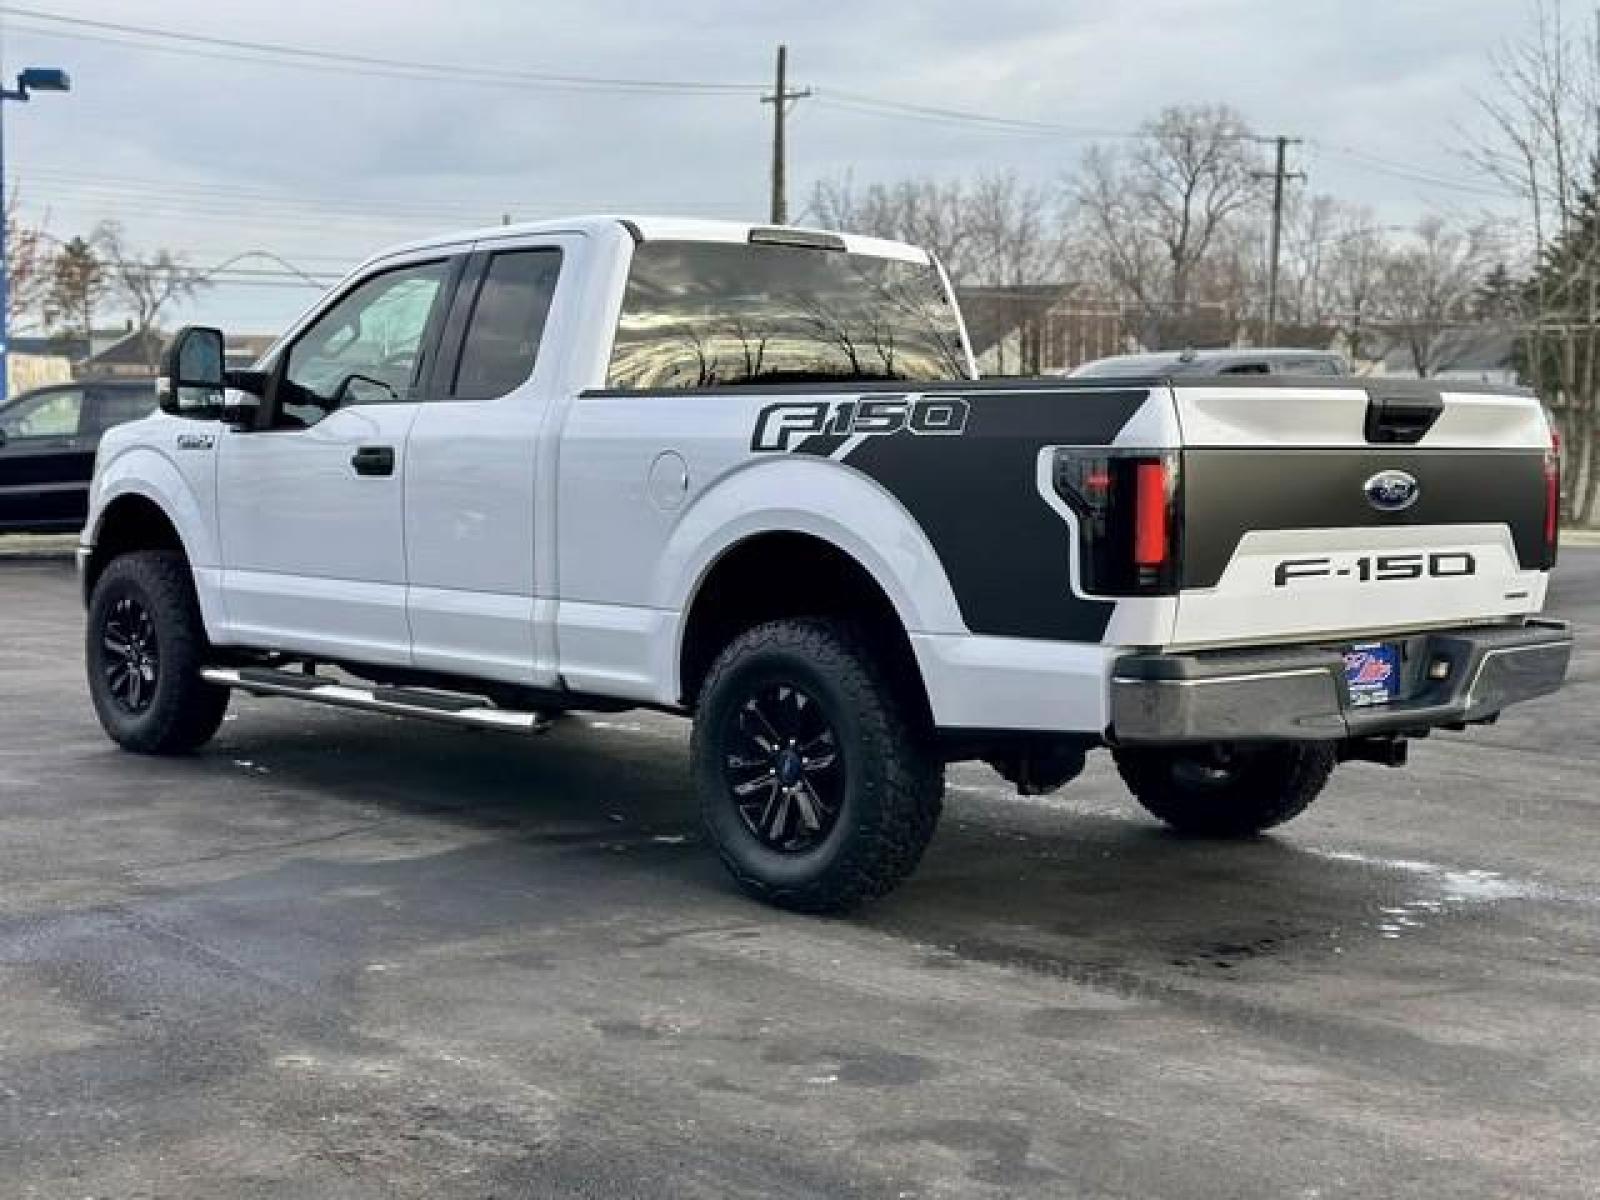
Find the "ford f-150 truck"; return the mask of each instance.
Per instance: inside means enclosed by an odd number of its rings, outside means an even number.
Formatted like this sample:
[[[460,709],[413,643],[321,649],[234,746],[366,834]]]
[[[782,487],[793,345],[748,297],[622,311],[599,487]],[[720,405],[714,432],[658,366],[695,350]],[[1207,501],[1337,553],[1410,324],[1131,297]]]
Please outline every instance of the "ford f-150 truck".
[[[1572,647],[1565,627],[1538,618],[1557,548],[1558,458],[1536,397],[1511,389],[1389,380],[1165,377],[987,382],[977,377],[960,315],[939,264],[911,245],[818,231],[661,219],[582,218],[463,234],[404,246],[363,263],[249,371],[225,371],[219,331],[192,326],[175,337],[162,370],[159,413],[104,436],[81,551],[89,692],[110,738],[137,753],[190,752],[216,732],[233,690],[530,734],[564,711],[648,707],[693,717],[692,764],[707,837],[745,890],[791,909],[836,912],[888,891],[913,870],[935,830],[948,761],[985,759],[1024,793],[1058,788],[1105,747],[1140,804],[1180,831],[1251,835],[1304,810],[1343,759],[1402,764],[1409,739],[1482,722],[1561,685]]]

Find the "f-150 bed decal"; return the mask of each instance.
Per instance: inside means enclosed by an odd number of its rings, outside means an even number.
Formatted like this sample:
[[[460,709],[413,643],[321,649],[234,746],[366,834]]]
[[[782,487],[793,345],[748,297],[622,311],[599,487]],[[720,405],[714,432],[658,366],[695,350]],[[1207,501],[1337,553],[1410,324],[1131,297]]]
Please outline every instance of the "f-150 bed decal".
[[[1080,598],[1071,591],[1069,526],[1039,498],[1035,468],[1041,447],[1058,444],[1109,445],[1150,396],[1144,388],[1104,390],[1001,390],[885,397],[880,394],[832,404],[816,432],[792,439],[791,452],[837,458],[878,482],[904,505],[928,537],[948,577],[968,629],[977,634],[1098,642],[1103,637],[1116,602]],[[818,426],[815,414],[798,414],[803,402],[788,407],[774,404],[763,409],[752,438],[775,439],[775,427]],[[901,421],[896,429],[862,429],[863,404],[885,400],[897,401]],[[955,401],[965,410],[958,429],[915,429],[913,414],[926,425],[955,421],[934,406],[956,414]],[[847,428],[834,429],[843,405],[857,404]],[[930,432],[959,433],[955,436],[920,436]]]
[[[865,437],[894,435],[903,431],[922,436],[958,436],[964,431],[969,413],[968,401],[958,396],[920,395],[875,395],[837,401],[794,401],[771,404],[760,410],[750,447],[753,452],[787,451],[816,435]]]

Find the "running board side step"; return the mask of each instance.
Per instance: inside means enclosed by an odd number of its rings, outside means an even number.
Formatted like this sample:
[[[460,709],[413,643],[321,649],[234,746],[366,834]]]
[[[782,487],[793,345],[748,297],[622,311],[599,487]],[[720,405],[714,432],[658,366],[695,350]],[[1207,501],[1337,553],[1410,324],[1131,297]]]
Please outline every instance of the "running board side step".
[[[206,682],[261,696],[288,697],[325,705],[418,718],[485,729],[534,734],[546,732],[552,724],[542,713],[499,708],[480,697],[400,687],[344,684],[319,675],[259,668],[207,667],[199,673]]]

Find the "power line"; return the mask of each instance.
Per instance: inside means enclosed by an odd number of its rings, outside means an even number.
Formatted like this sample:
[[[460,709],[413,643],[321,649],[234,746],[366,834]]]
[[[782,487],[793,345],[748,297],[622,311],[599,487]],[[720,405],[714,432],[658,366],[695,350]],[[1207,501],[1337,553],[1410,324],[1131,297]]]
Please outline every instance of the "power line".
[[[1488,183],[1453,179],[1424,169],[1383,158],[1353,147],[1329,144],[1312,139],[1310,144],[1318,150],[1349,161],[1371,172],[1426,186],[1498,198],[1516,198],[1517,194],[1511,190]]]
[[[86,18],[30,8],[6,5],[1,11],[8,16],[74,30],[96,30],[103,37],[142,38],[177,46],[257,54],[264,59],[282,64],[317,64],[345,69],[371,69],[391,75],[420,74],[427,77],[543,88],[575,88],[592,91],[646,91],[658,94],[704,94],[761,93],[761,83],[709,83],[698,80],[674,80],[558,74],[544,70],[524,70],[393,58],[300,46],[202,34]],[[89,37],[74,31],[75,37]]]
[[[28,179],[64,183],[75,191],[108,191],[145,198],[154,197],[211,203],[222,200],[264,204],[282,208],[305,209],[321,214],[344,207],[365,216],[380,213],[441,219],[484,221],[487,213],[497,216],[506,211],[555,210],[568,211],[585,206],[549,200],[532,200],[524,198],[489,197],[480,202],[451,202],[420,204],[411,202],[375,201],[359,198],[344,200],[218,181],[155,180],[126,176],[96,174],[51,167],[29,167]],[[700,211],[745,211],[748,207],[731,201],[704,201],[688,206]],[[633,207],[649,208],[663,205],[640,202]]]
[[[917,120],[948,125],[975,126],[1001,132],[1051,135],[1069,138],[1125,138],[1134,139],[1153,136],[1150,132],[1076,126],[986,114],[980,112],[898,101],[845,90],[816,89],[817,103],[826,108],[874,116]]]

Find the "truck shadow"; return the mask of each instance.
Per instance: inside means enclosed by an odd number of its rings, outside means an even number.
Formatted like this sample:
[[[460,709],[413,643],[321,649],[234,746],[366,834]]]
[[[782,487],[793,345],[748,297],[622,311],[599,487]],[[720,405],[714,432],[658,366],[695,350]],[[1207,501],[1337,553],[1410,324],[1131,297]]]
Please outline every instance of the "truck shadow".
[[[1274,962],[1329,963],[1353,947],[1420,937],[1456,912],[1512,897],[1510,885],[1487,872],[1375,859],[1317,846],[1308,830],[1224,844],[1174,836],[1142,816],[1103,763],[1054,799],[1021,801],[980,768],[959,767],[942,827],[920,871],[895,895],[848,919],[851,924],[931,947],[926,965],[972,960],[1103,982],[1130,973],[1232,978]],[[247,803],[272,805],[287,821],[306,804],[355,800],[380,817],[414,817],[491,834],[502,869],[517,870],[505,852],[521,842],[585,857],[584,871],[629,893],[648,886],[664,908],[754,924],[786,920],[740,897],[700,838],[687,762],[687,724],[652,717],[572,718],[536,741],[293,707],[249,704],[200,762],[269,785]],[[571,896],[567,914],[605,901],[602,886]]]

